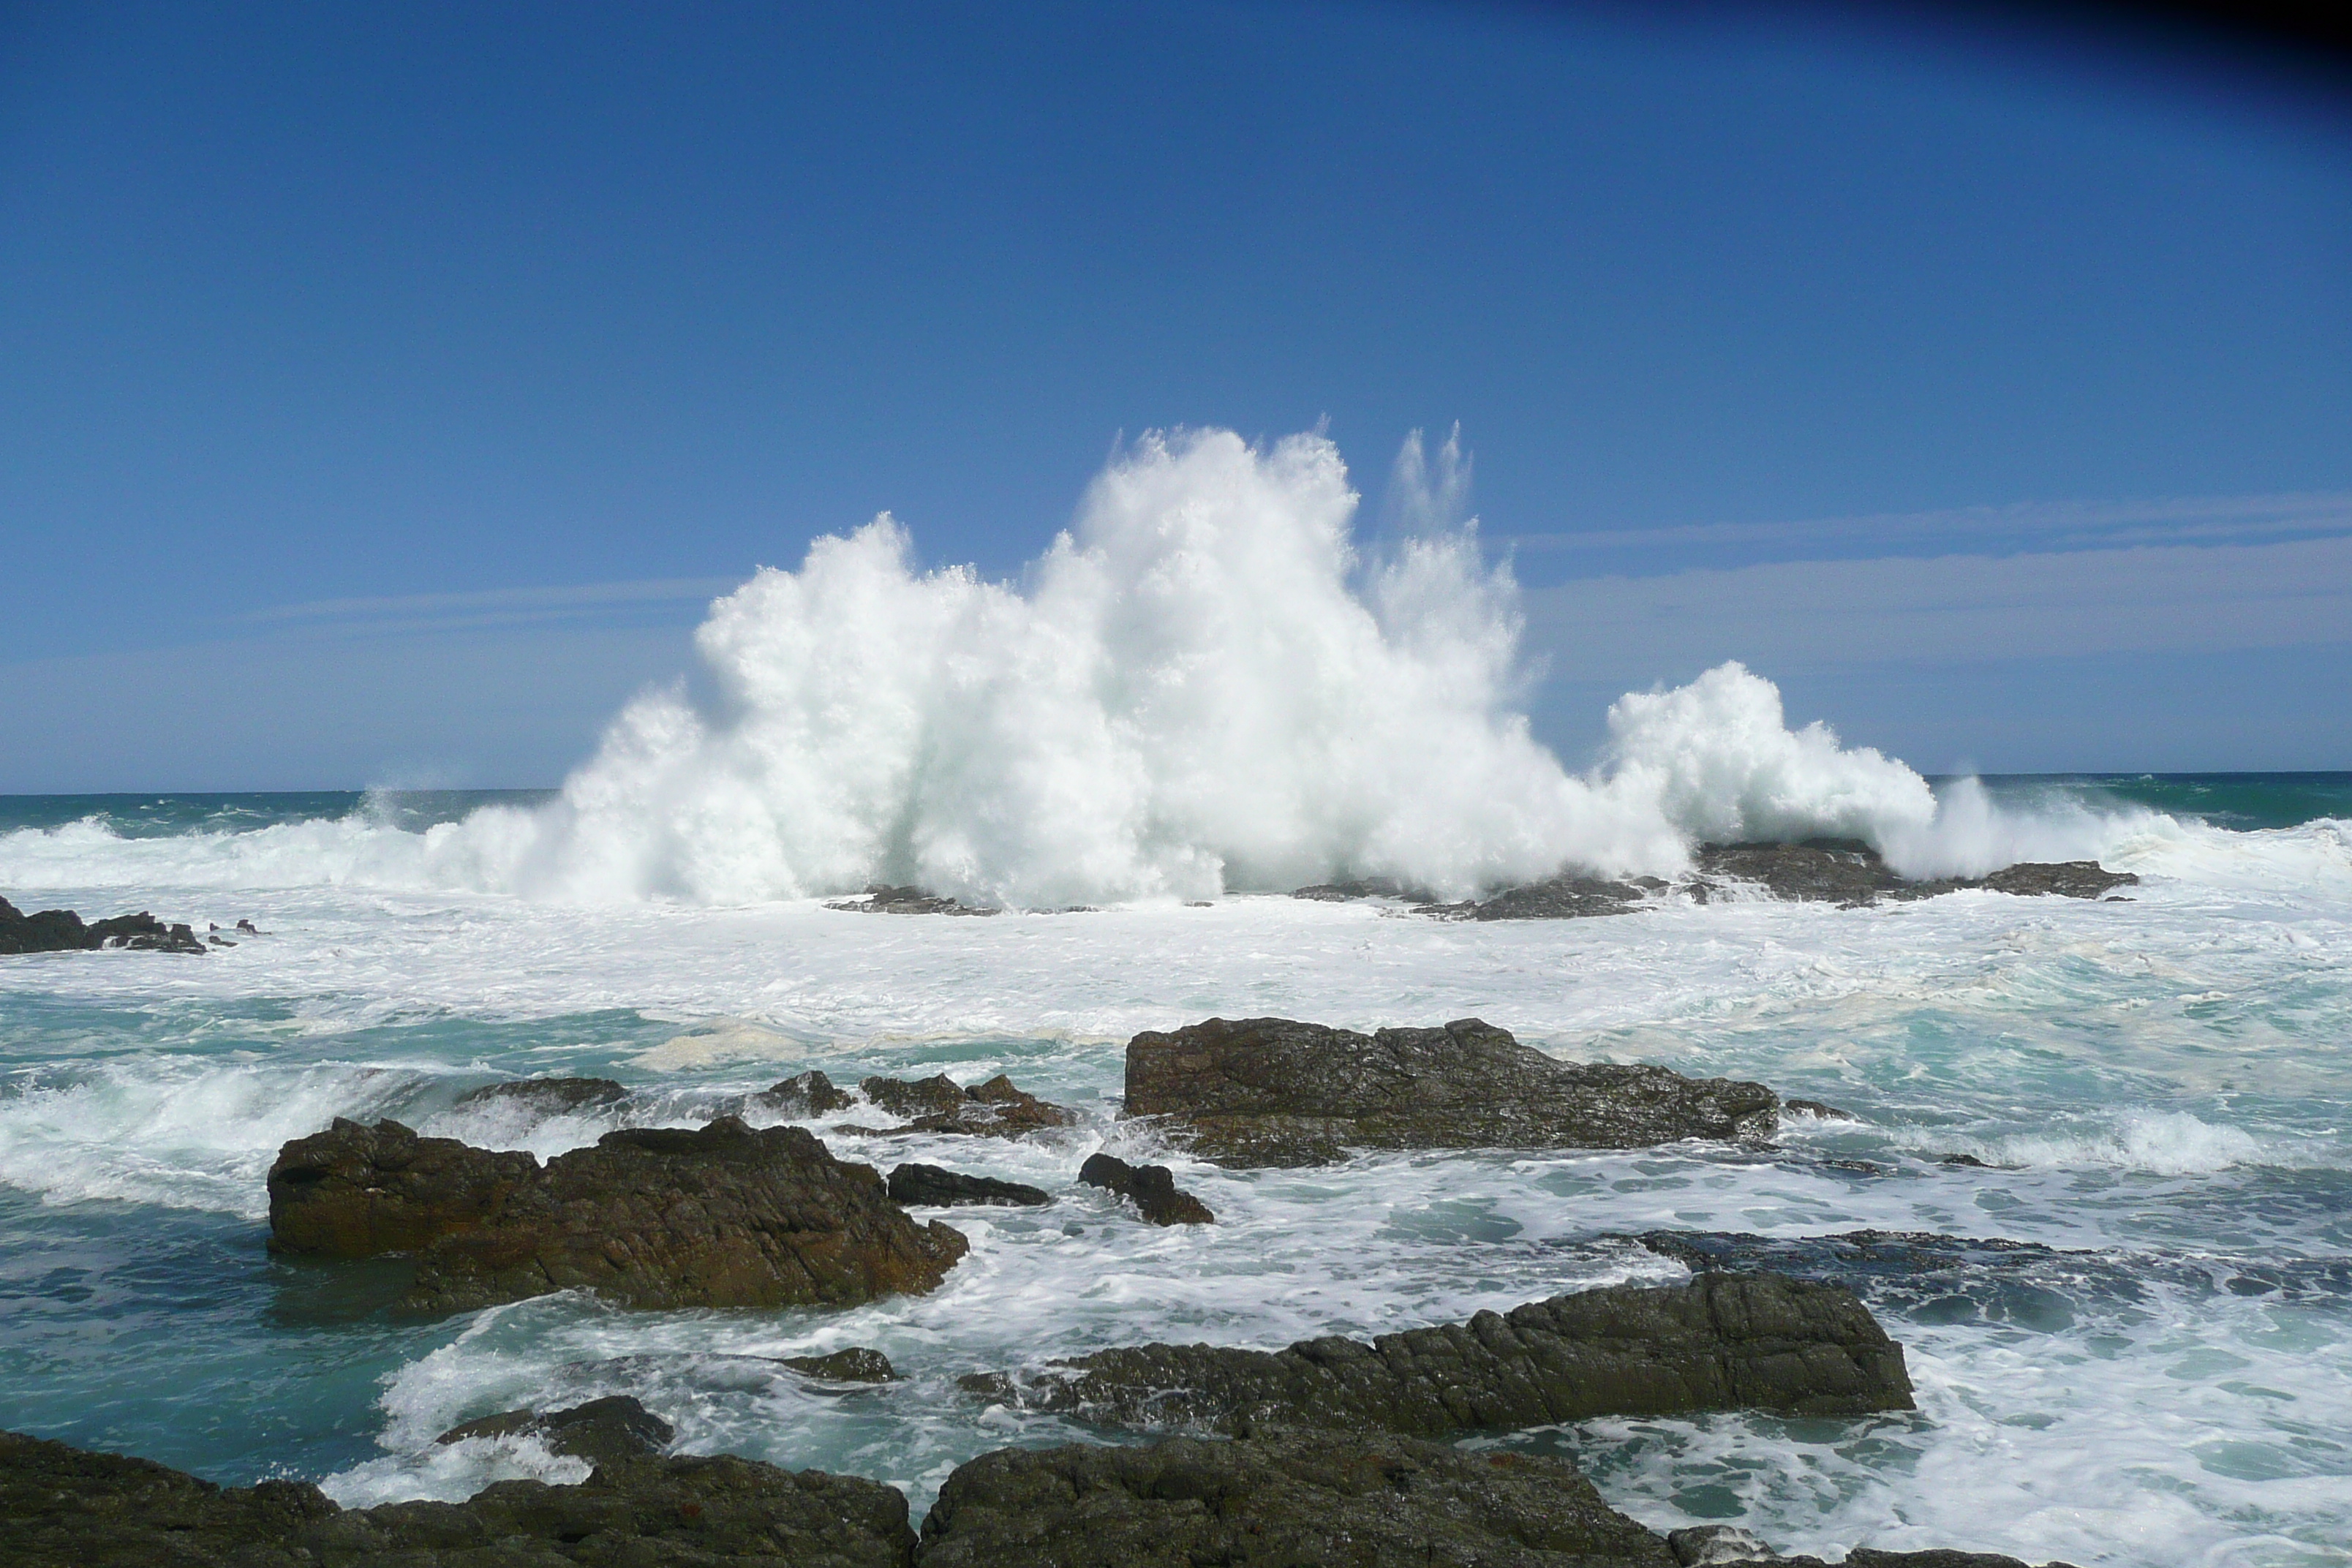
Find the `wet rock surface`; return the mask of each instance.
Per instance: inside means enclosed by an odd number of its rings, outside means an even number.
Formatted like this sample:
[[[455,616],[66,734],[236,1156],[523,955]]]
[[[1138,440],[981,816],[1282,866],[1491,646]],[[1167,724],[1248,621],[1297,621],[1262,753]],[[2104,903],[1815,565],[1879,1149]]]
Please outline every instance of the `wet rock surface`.
[[[1564,874],[1536,883],[1502,890],[1483,900],[1454,905],[1431,905],[1420,911],[1447,918],[1483,921],[1587,918],[1633,913],[1650,905],[1654,896],[1666,889],[1667,883],[1655,878],[1637,878],[1622,880]]]
[[[564,1077],[515,1080],[487,1085],[461,1095],[454,1104],[458,1108],[497,1102],[519,1103],[548,1114],[564,1114],[614,1104],[626,1098],[627,1089],[614,1079],[594,1078]]]
[[[872,1076],[861,1081],[860,1089],[876,1106],[890,1114],[909,1119],[909,1125],[897,1131],[981,1136],[1013,1137],[1075,1124],[1076,1114],[1017,1089],[1006,1075],[1000,1074],[967,1089],[943,1075],[913,1081]]]
[[[1630,1148],[1694,1138],[1757,1142],[1778,1129],[1778,1097],[1762,1084],[1727,1079],[1694,1079],[1659,1067],[1562,1063],[1517,1041],[1508,1032],[1471,1018],[1432,1028],[1391,1028],[1367,1035],[1284,1019],[1211,1020],[1171,1032],[1138,1034],[1126,1051],[1125,1115],[1160,1118],[1167,1131],[1200,1157],[1232,1167],[1296,1166],[1338,1162],[1349,1148]]]
[[[1665,1538],[1678,1568],[1727,1568],[1738,1563],[1758,1568],[2030,1568],[2023,1561],[2005,1555],[1941,1550],[1899,1552],[1856,1547],[1837,1565],[1812,1556],[1785,1557],[1776,1553],[1756,1534],[1738,1526],[1712,1525],[1673,1531]],[[2053,1562],[2044,1568],[2072,1568],[2069,1564]]]
[[[615,1395],[543,1414],[528,1408],[504,1412],[464,1423],[440,1434],[435,1441],[445,1446],[469,1439],[526,1435],[537,1436],[551,1452],[601,1465],[658,1454],[676,1437],[675,1428],[631,1396]]]
[[[1232,1568],[1379,1568],[1405,1563],[1446,1568],[1675,1568],[1664,1540],[1609,1507],[1569,1460],[1549,1457],[1471,1453],[1394,1436],[1284,1433],[1230,1442],[1177,1438],[1148,1446],[1004,1449],[962,1465],[949,1478],[923,1527],[920,1562],[928,1568],[1194,1568],[1212,1563]]]
[[[855,1104],[855,1097],[835,1086],[823,1071],[813,1069],[782,1080],[751,1097],[752,1103],[789,1117],[803,1119],[842,1110]]]
[[[1333,1336],[1301,1342],[1279,1352],[1160,1343],[1101,1351],[1020,1377],[988,1373],[961,1379],[964,1391],[992,1401],[1121,1426],[1241,1433],[1278,1426],[1381,1432],[1423,1437],[1581,1420],[1601,1415],[1668,1415],[1748,1408],[1805,1415],[1843,1415],[1914,1408],[1903,1352],[1850,1289],[1773,1274],[1708,1274],[1681,1287],[1613,1287],[1557,1297],[1460,1323],[1381,1336],[1369,1343]]]
[[[1214,1214],[1196,1197],[1176,1187],[1171,1171],[1165,1165],[1133,1166],[1115,1156],[1097,1152],[1082,1164],[1078,1176],[1079,1183],[1112,1191],[1134,1203],[1141,1216],[1154,1225],[1214,1224]]]
[[[1001,911],[994,908],[967,905],[953,898],[933,895],[919,887],[868,886],[863,898],[825,903],[825,909],[838,911],[893,914],[941,914],[954,916],[993,916]]]
[[[997,1205],[1033,1206],[1051,1204],[1053,1195],[1042,1189],[1023,1184],[954,1172],[936,1165],[909,1163],[894,1167],[887,1178],[887,1192],[894,1202],[911,1206]]]
[[[0,956],[113,948],[199,954],[207,952],[207,946],[186,923],[167,924],[144,911],[85,923],[78,912],[68,910],[51,910],[25,914],[5,898],[0,898]]]
[[[286,1144],[268,1177],[274,1251],[358,1258],[398,1251],[416,1257],[416,1279],[403,1305],[411,1310],[454,1311],[578,1287],[634,1308],[849,1305],[886,1294],[933,1289],[968,1247],[963,1236],[940,1223],[918,1227],[889,1197],[873,1167],[835,1161],[823,1143],[801,1128],[752,1129],[727,1116],[700,1130],[626,1129],[541,1165],[530,1153],[478,1150],[451,1139],[423,1138],[395,1121],[365,1126],[339,1118],[328,1131]]]
[[[525,1480],[497,1483],[464,1503],[409,1502],[344,1510],[310,1484],[280,1480],[226,1489],[143,1460],[96,1454],[16,1434],[0,1434],[0,1562],[88,1568],[555,1568],[567,1564],[697,1568],[911,1568],[916,1542],[903,1494],[874,1481],[813,1471],[793,1472],[736,1458],[617,1458],[575,1487]]]
[[[822,1355],[782,1358],[780,1364],[811,1378],[837,1382],[878,1383],[897,1381],[898,1374],[884,1352],[869,1347],[853,1346]]]
[[[1691,890],[1703,902],[1722,880],[1757,884],[1780,900],[1833,902],[1847,908],[1923,899],[1967,889],[1985,889],[2023,896],[2060,896],[2090,900],[2139,881],[2135,874],[2108,872],[2095,862],[2019,863],[1979,878],[1906,879],[1895,874],[1871,846],[1859,839],[1815,838],[1797,843],[1748,843],[1701,846],[1696,857],[1699,879]]]

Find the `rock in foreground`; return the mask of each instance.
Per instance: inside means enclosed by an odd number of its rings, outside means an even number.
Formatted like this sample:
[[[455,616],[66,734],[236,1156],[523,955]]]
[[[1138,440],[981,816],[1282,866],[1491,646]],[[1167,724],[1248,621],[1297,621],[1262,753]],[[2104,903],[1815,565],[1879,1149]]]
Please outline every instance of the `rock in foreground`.
[[[85,923],[76,910],[50,910],[25,915],[5,898],[0,898],[0,955],[8,955],[114,948],[202,954],[207,951],[205,942],[195,936],[189,923],[167,924],[144,911]]]
[[[1402,1563],[1456,1568],[1675,1568],[1664,1541],[1607,1505],[1568,1459],[1512,1454],[1474,1454],[1393,1436],[1288,1433],[1232,1442],[1177,1438],[1145,1447],[1071,1446],[1044,1450],[1003,1449],[962,1465],[947,1480],[921,1531],[923,1568],[1383,1568]]]
[[[497,1483],[464,1503],[407,1502],[345,1511],[310,1484],[276,1479],[247,1489],[222,1489],[148,1461],[80,1451],[62,1444],[0,1432],[0,1561],[82,1568],[345,1568],[396,1563],[402,1568],[632,1568],[662,1563],[704,1568],[910,1568],[916,1542],[902,1493],[874,1481],[813,1471],[793,1472],[733,1457],[614,1460],[576,1487],[525,1480]]]
[[[1154,1344],[1109,1350],[1049,1367],[1026,1382],[993,1373],[963,1378],[965,1391],[1008,1404],[1118,1426],[1240,1432],[1277,1426],[1390,1432],[1421,1437],[1576,1421],[1604,1415],[1672,1415],[1748,1408],[1805,1415],[1842,1415],[1914,1408],[1903,1352],[1849,1289],[1769,1274],[1703,1276],[1679,1288],[1620,1286],[1566,1295],[1456,1324],[1381,1336],[1369,1344],[1336,1336],[1300,1342],[1279,1352],[1195,1345]]]
[[[699,1130],[635,1129],[608,1133],[595,1145],[540,1163],[527,1152],[480,1151],[450,1139],[423,1138],[395,1121],[366,1126],[339,1118],[328,1131],[286,1144],[268,1177],[273,1250],[347,1258],[408,1252],[418,1259],[416,1281],[403,1305],[427,1311],[461,1310],[575,1287],[638,1308],[849,1305],[887,1293],[929,1291],[967,1249],[963,1236],[940,1223],[917,1227],[889,1198],[873,1167],[839,1162],[807,1131],[788,1127],[754,1130],[727,1116]]]
[[[1154,1225],[1214,1224],[1214,1214],[1196,1197],[1176,1187],[1170,1167],[1154,1164],[1137,1167],[1108,1153],[1097,1152],[1083,1163],[1077,1177],[1081,1184],[1109,1190],[1134,1203],[1141,1216]]]
[[[1229,1167],[1294,1166],[1337,1162],[1348,1148],[1629,1148],[1686,1139],[1762,1141],[1778,1130],[1778,1098],[1762,1084],[1727,1079],[1694,1079],[1658,1067],[1562,1063],[1518,1042],[1507,1031],[1470,1018],[1434,1028],[1389,1028],[1370,1036],[1277,1018],[1212,1020],[1168,1033],[1146,1032],[1130,1040],[1126,1058],[1125,1115],[1157,1117],[1198,1156]]]

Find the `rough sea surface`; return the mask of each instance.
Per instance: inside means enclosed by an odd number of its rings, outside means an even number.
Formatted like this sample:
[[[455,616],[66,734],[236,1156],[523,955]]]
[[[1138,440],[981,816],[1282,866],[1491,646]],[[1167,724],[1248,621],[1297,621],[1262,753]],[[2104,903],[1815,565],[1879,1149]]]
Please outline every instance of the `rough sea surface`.
[[[1613,1503],[1655,1527],[1737,1519],[1786,1551],[1950,1545],[2087,1564],[2346,1564],[2352,1551],[2352,776],[1988,780],[1978,805],[2012,818],[2104,822],[2097,853],[2143,879],[2126,903],[1967,894],[1865,910],[1740,900],[1586,921],[1458,924],[1265,893],[975,920],[839,914],[811,897],[722,905],[653,898],[583,905],[414,878],[427,837],[483,805],[525,812],[538,799],[448,796],[22,797],[0,801],[0,890],[18,904],[262,928],[205,957],[107,952],[0,960],[0,1426],[152,1458],[225,1482],[299,1475],[348,1502],[466,1495],[499,1477],[584,1473],[525,1439],[434,1445],[441,1429],[499,1409],[630,1393],[678,1427],[682,1447],[877,1477],[925,1505],[952,1466],[992,1447],[1067,1440],[1074,1429],[961,1396],[955,1376],[1152,1338],[1255,1345],[1438,1322],[1594,1283],[1682,1278],[1683,1266],[1625,1238],[1656,1229],[1801,1239],[1871,1227],[2035,1244],[1965,1251],[1927,1273],[1852,1267],[1828,1248],[1780,1248],[1780,1263],[1849,1279],[1907,1347],[1919,1412],[1864,1420],[1612,1420],[1473,1440],[1572,1451]],[[644,1090],[621,1112],[635,1123],[694,1124],[742,1093],[813,1067],[834,1077],[996,1074],[1081,1111],[1076,1129],[1028,1142],[828,1137],[845,1158],[927,1161],[1053,1189],[1050,1208],[942,1212],[974,1245],[939,1293],[842,1311],[626,1313],[562,1296],[425,1323],[387,1315],[388,1275],[271,1259],[262,1177],[280,1143],[349,1114],[548,1155],[593,1141],[614,1120],[451,1107],[464,1090],[507,1077],[595,1073]],[[1116,1121],[1124,1042],[1135,1030],[1266,1013],[1361,1028],[1478,1016],[1554,1054],[1749,1077],[1853,1110],[1858,1121],[1793,1119],[1772,1151],[1686,1145],[1631,1152],[1377,1154],[1326,1170],[1227,1173],[1155,1148]],[[1161,1231],[1073,1178],[1099,1148],[1170,1160],[1220,1224]],[[853,1344],[883,1348],[906,1381],[856,1392],[813,1385],[773,1360]]]

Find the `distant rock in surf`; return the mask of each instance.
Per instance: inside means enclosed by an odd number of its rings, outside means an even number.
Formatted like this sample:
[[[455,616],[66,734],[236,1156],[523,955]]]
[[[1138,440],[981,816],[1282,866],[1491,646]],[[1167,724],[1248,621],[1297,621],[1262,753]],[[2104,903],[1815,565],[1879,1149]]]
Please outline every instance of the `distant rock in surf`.
[[[113,948],[194,954],[205,954],[208,946],[187,923],[166,924],[145,911],[85,923],[76,910],[50,910],[25,915],[5,898],[0,898],[0,956]]]
[[[828,1382],[882,1383],[897,1381],[898,1374],[884,1352],[869,1347],[853,1346],[822,1355],[781,1358],[781,1364],[805,1376]]]
[[[896,914],[938,914],[969,916],[993,916],[1002,911],[992,907],[967,905],[953,898],[930,894],[919,887],[868,886],[863,898],[825,903],[824,908],[838,911]]]
[[[551,1486],[532,1479],[498,1482],[463,1503],[416,1501],[344,1510],[310,1483],[278,1479],[226,1489],[149,1461],[95,1453],[17,1434],[0,1432],[0,1519],[6,1520],[5,1561],[91,1568],[258,1568],[262,1565],[394,1563],[409,1568],[519,1568],[567,1564],[691,1563],[702,1568],[772,1568],[781,1562],[838,1568],[910,1568],[916,1544],[904,1494],[880,1482],[811,1470],[796,1472],[735,1457],[613,1458],[580,1485]]]
[[[568,1114],[616,1103],[626,1097],[627,1089],[616,1080],[598,1078],[556,1077],[504,1081],[483,1086],[461,1095],[454,1103],[457,1108],[505,1101],[520,1104],[546,1114]]]
[[[2108,872],[2095,862],[2019,863],[1979,878],[1905,879],[1893,871],[1874,848],[1860,839],[1814,838],[1796,843],[1746,843],[1701,846],[1696,857],[1698,876],[1688,889],[1702,903],[1721,891],[1721,881],[1758,884],[1779,900],[1834,902],[1844,908],[1866,907],[1884,900],[1910,901],[1972,889],[2020,895],[2096,899],[2117,887],[2137,884],[2136,874]]]
[[[1006,1075],[1000,1074],[967,1089],[943,1075],[911,1081],[874,1076],[861,1081],[860,1089],[876,1106],[890,1114],[911,1120],[908,1126],[891,1131],[1002,1137],[1013,1137],[1076,1123],[1076,1113],[1017,1089]]]
[[[1077,1176],[1081,1183],[1114,1192],[1134,1203],[1141,1216],[1154,1225],[1214,1224],[1214,1214],[1196,1197],[1175,1186],[1172,1173],[1168,1166],[1152,1164],[1137,1167],[1108,1153],[1097,1152],[1084,1163]]]
[[[1279,1018],[1211,1020],[1171,1032],[1138,1034],[1127,1049],[1124,1115],[1159,1118],[1166,1131],[1199,1156],[1231,1167],[1296,1166],[1337,1162],[1349,1148],[1631,1148],[1695,1138],[1762,1142],[1777,1131],[1779,1099],[1763,1084],[1718,1079],[1697,1080],[1659,1067],[1563,1063],[1519,1043],[1507,1031],[1470,1018],[1431,1028],[1388,1028],[1370,1036]]]
[[[856,1103],[853,1096],[834,1085],[824,1072],[813,1069],[780,1081],[751,1097],[751,1103],[793,1118],[804,1119],[845,1109]]]
[[[1051,1204],[1053,1195],[1042,1189],[1018,1183],[954,1172],[936,1165],[911,1163],[897,1165],[887,1176],[887,1189],[892,1201],[911,1206],[995,1205],[1034,1206]]]
[[[366,1126],[339,1118],[328,1131],[285,1144],[268,1176],[273,1251],[349,1258],[404,1252],[417,1258],[417,1274],[404,1306],[422,1311],[461,1310],[576,1287],[634,1308],[851,1305],[889,1293],[924,1293],[936,1287],[969,1247],[961,1234],[940,1223],[917,1227],[889,1198],[873,1167],[834,1160],[823,1143],[800,1128],[751,1129],[731,1116],[699,1130],[632,1129],[606,1134],[596,1145],[555,1157],[543,1169],[530,1153],[479,1150],[450,1139],[423,1138],[395,1121]]]
[[[1296,899],[1321,901],[1350,901],[1373,899],[1394,899],[1419,904],[1433,904],[1438,896],[1424,889],[1408,887],[1392,879],[1375,878],[1349,879],[1296,889],[1291,896]]]
[[[440,1434],[435,1442],[445,1446],[469,1439],[527,1435],[538,1437],[551,1453],[584,1459],[600,1466],[628,1458],[647,1457],[660,1453],[676,1436],[675,1428],[631,1396],[611,1396],[543,1414],[527,1408],[509,1411],[468,1421]]]
[[[1707,1274],[1677,1287],[1616,1286],[1560,1296],[1454,1324],[1381,1336],[1368,1343],[1334,1336],[1299,1342],[1280,1352],[1160,1343],[1100,1351],[1019,1377],[986,1373],[960,1380],[966,1392],[1011,1405],[1119,1426],[1241,1433],[1282,1426],[1389,1432],[1422,1437],[1577,1421],[1605,1415],[1677,1415],[1749,1408],[1801,1415],[1844,1415],[1915,1407],[1902,1351],[1849,1289],[1760,1273]]]

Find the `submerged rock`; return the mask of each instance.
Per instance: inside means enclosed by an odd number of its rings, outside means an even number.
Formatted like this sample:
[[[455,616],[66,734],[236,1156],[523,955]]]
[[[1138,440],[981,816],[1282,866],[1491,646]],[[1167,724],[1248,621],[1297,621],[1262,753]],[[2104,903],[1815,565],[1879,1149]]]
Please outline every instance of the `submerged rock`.
[[[893,887],[879,885],[868,886],[863,898],[825,903],[824,908],[831,910],[894,914],[942,914],[955,916],[992,916],[1000,912],[996,908],[967,905],[953,898],[933,895],[915,886]]]
[[[1284,1432],[1228,1442],[1178,1437],[1146,1446],[1004,1449],[961,1465],[947,1480],[923,1526],[920,1563],[930,1568],[1193,1568],[1211,1563],[1232,1568],[1382,1568],[1403,1563],[1446,1568],[1675,1568],[1664,1541],[1606,1505],[1570,1459],[1508,1453],[1471,1453],[1394,1436]]]
[[[491,1084],[466,1092],[454,1102],[457,1108],[496,1101],[517,1102],[548,1114],[563,1114],[615,1103],[625,1098],[628,1090],[616,1080],[598,1078],[559,1077],[514,1080]]]
[[[802,1128],[751,1129],[731,1116],[699,1130],[626,1129],[541,1165],[530,1153],[478,1150],[450,1139],[423,1138],[395,1121],[366,1126],[339,1118],[328,1131],[287,1143],[268,1175],[273,1250],[351,1258],[399,1251],[417,1258],[417,1277],[404,1305],[425,1311],[460,1310],[577,1287],[631,1307],[849,1305],[889,1293],[931,1290],[968,1247],[962,1235],[940,1223],[917,1227],[889,1198],[873,1167],[837,1161]]]
[[[542,1414],[527,1408],[505,1412],[467,1422],[440,1434],[435,1441],[445,1446],[473,1438],[533,1435],[552,1453],[585,1459],[596,1465],[658,1454],[675,1438],[675,1428],[631,1396],[610,1396],[569,1408]]]
[[[1348,1148],[1629,1148],[1686,1139],[1762,1141],[1778,1130],[1778,1098],[1762,1084],[1729,1079],[1694,1079],[1658,1067],[1563,1063],[1517,1042],[1507,1031],[1468,1018],[1433,1028],[1388,1028],[1370,1036],[1277,1018],[1211,1020],[1171,1032],[1138,1034],[1126,1055],[1125,1115],[1157,1117],[1202,1159],[1234,1167],[1307,1165],[1339,1161]]]
[[[1198,1198],[1175,1187],[1172,1172],[1166,1165],[1132,1166],[1111,1154],[1097,1152],[1083,1163],[1077,1179],[1083,1184],[1110,1190],[1133,1202],[1143,1218],[1159,1226],[1214,1223],[1214,1215]]]
[[[85,923],[76,910],[53,909],[25,915],[5,898],[0,898],[0,956],[112,948],[200,954],[207,952],[207,944],[185,923],[167,924],[144,911]]]
[[[1051,1204],[1053,1195],[1039,1188],[1009,1181],[953,1172],[935,1165],[908,1163],[895,1167],[887,1176],[887,1189],[892,1201],[909,1206],[999,1205],[1033,1206]]]
[[[1800,1415],[1845,1415],[1915,1407],[1902,1351],[1850,1289],[1769,1274],[1709,1275],[1678,1287],[1619,1286],[1560,1296],[1455,1324],[1381,1336],[1368,1343],[1334,1336],[1300,1342],[1280,1352],[1160,1343],[1100,1351],[1021,1379],[988,1373],[961,1379],[965,1391],[1003,1403],[1115,1425],[1241,1433],[1282,1426],[1391,1432],[1422,1437],[1582,1420],[1602,1415],[1677,1415],[1748,1407]]]
[[[1076,1113],[1017,1089],[1006,1075],[1000,1074],[967,1089],[943,1075],[911,1081],[869,1076],[859,1086],[869,1100],[890,1114],[911,1119],[909,1126],[896,1131],[982,1136],[1012,1137],[1076,1123]]]
[[[16,1563],[100,1568],[360,1568],[360,1564],[399,1563],[404,1568],[555,1568],[566,1563],[619,1568],[662,1563],[709,1568],[772,1568],[782,1561],[815,1568],[911,1568],[916,1542],[903,1493],[875,1481],[812,1470],[794,1472],[734,1457],[614,1458],[579,1486],[550,1486],[531,1479],[497,1483],[463,1503],[408,1502],[345,1510],[308,1483],[281,1480],[227,1489],[145,1460],[93,1453],[16,1434],[0,1433],[0,1557]]]
[[[751,1102],[791,1117],[803,1119],[826,1114],[851,1107],[856,1099],[846,1091],[836,1088],[823,1071],[813,1069],[778,1082],[751,1097]]]
[[[884,1352],[869,1347],[853,1346],[822,1355],[782,1358],[780,1364],[811,1378],[837,1382],[879,1383],[897,1381],[898,1375]]]

